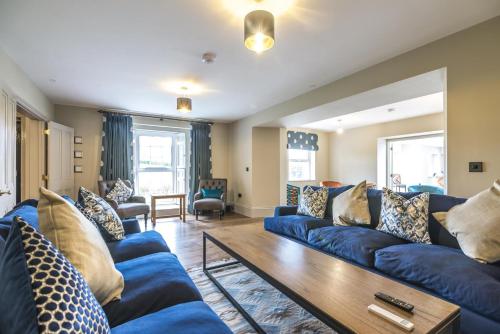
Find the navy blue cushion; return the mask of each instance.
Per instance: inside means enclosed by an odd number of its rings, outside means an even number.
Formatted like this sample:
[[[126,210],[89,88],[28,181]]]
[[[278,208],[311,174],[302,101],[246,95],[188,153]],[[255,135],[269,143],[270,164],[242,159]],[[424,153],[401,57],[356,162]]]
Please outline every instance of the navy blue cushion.
[[[456,238],[451,235],[434,217],[431,213],[449,211],[453,207],[460,204],[462,204],[467,200],[464,198],[459,198],[445,195],[441,195],[431,194],[429,202],[429,232],[431,239],[432,243],[455,248],[459,249],[460,247]]]
[[[171,252],[162,236],[157,231],[145,231],[147,232],[137,233],[126,235],[124,240],[121,240],[107,243],[108,248],[115,263],[117,262],[121,262],[143,256],[160,252]]]
[[[21,234],[17,224],[13,224],[0,257],[0,301],[0,327],[3,333],[38,333],[37,314],[35,303],[34,303],[30,277],[26,263]]]
[[[264,226],[266,230],[298,239],[303,241],[307,241],[308,234],[311,229],[313,229],[332,225],[332,221],[328,219],[323,219],[300,215],[286,215],[288,216],[268,217],[264,218]]]
[[[348,186],[336,187],[337,188],[329,187],[328,190],[328,197],[326,210],[325,214],[325,218],[330,218],[330,220],[333,216],[333,199],[342,193],[354,187],[353,185],[346,185]],[[322,187],[315,186],[310,187],[314,190],[321,188]],[[307,187],[304,187],[304,191],[305,189]]]
[[[18,205],[4,216],[5,217],[0,218],[0,224],[11,226],[15,216],[20,216],[25,221],[32,226],[38,231],[40,231],[38,221],[38,214],[37,207],[30,205]]]
[[[500,322],[500,268],[494,265],[482,264],[465,256],[461,251],[453,248],[437,245],[408,244],[389,247],[375,252],[375,268],[391,276],[419,286],[429,290],[463,307]]]
[[[352,261],[368,267],[373,267],[376,250],[395,245],[408,243],[406,241],[385,233],[365,227],[349,226],[330,226],[312,230],[309,232],[308,243],[312,246],[332,254]]]
[[[116,268],[123,274],[125,286],[123,291],[121,300],[111,302],[104,306],[104,310],[107,314],[110,325],[114,327],[126,322],[160,310],[167,307],[181,303],[191,301],[202,300],[200,293],[178,260],[176,256],[170,253],[163,252],[149,255],[116,264]]]
[[[167,308],[121,325],[112,329],[112,334],[135,334],[139,333],[156,334],[231,334],[231,331],[206,304],[200,301],[181,304]]]
[[[135,233],[140,233],[141,231],[139,223],[137,219],[135,218],[129,218],[127,219],[123,219],[122,221],[123,227],[125,231],[125,235],[127,235]]]

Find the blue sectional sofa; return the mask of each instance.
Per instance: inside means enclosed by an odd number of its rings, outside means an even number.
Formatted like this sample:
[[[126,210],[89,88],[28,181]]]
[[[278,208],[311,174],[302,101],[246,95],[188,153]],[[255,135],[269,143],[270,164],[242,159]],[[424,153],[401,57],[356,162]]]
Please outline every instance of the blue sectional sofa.
[[[138,333],[159,334],[211,334],[216,333],[221,334],[232,333],[228,327],[218,317],[203,300],[197,288],[174,254],[171,253],[166,243],[160,234],[155,231],[140,232],[140,226],[136,219],[123,220],[126,236],[124,240],[113,242],[107,244],[117,269],[121,272],[124,278],[125,284],[121,300],[111,302],[103,306],[113,333],[120,334]],[[20,204],[10,212],[0,219],[0,253],[14,217],[21,216],[32,226],[39,230],[36,201],[30,200]]]
[[[337,188],[329,188],[329,195],[325,219],[318,219],[306,216],[297,215],[297,206],[284,206],[275,208],[274,217],[265,217],[264,222],[265,229],[281,235],[333,256],[347,261],[371,271],[391,278],[418,289],[429,293],[461,306],[461,333],[500,333],[500,264],[482,264],[469,258],[462,252],[456,239],[433,218],[432,212],[447,211],[456,205],[463,203],[466,199],[442,195],[431,194],[429,205],[429,231],[433,245],[412,243],[376,230],[380,216],[382,191],[373,189],[368,189],[368,197],[371,220],[371,227],[362,227],[332,226],[332,204],[335,197],[353,186]],[[408,199],[420,193],[400,193]]]

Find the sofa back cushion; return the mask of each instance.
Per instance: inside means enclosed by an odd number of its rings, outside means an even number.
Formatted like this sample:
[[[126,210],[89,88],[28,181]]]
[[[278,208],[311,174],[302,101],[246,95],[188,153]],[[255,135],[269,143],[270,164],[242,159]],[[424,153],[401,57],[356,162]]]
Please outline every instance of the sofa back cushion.
[[[333,199],[340,194],[354,187],[353,185],[346,185],[348,186],[344,186],[336,188],[328,188],[328,198],[327,202],[325,215],[324,219],[332,219],[333,217],[333,209],[332,211],[333,203]],[[310,186],[313,190],[317,190],[321,188],[322,187],[314,186]],[[303,191],[305,191],[308,186],[303,187]]]
[[[432,213],[437,212],[447,211],[456,205],[464,203],[467,199],[444,195],[431,194],[429,201],[429,215],[428,228],[432,243],[455,248],[460,248],[456,239],[433,217]],[[371,217],[371,225],[374,229],[378,225],[380,216],[381,206],[382,191],[375,189],[368,189],[367,193]],[[416,193],[409,192],[399,194],[408,199],[421,193]]]
[[[13,221],[15,216],[20,216],[25,221],[39,231],[38,215],[37,208],[38,207],[27,204],[24,204],[24,202],[21,202],[3,217],[0,220],[0,225],[6,225],[10,227]]]

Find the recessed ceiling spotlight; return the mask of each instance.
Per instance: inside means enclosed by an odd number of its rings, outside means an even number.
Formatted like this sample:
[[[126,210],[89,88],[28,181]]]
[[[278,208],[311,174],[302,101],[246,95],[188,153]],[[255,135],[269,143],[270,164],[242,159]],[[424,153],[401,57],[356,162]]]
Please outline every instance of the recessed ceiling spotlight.
[[[217,55],[213,52],[207,52],[202,55],[202,62],[206,64],[211,64],[215,62]]]
[[[390,113],[395,111],[395,108],[388,108],[387,111],[388,112]]]
[[[52,78],[50,78],[49,81],[51,83],[55,83],[58,81],[56,79]]]

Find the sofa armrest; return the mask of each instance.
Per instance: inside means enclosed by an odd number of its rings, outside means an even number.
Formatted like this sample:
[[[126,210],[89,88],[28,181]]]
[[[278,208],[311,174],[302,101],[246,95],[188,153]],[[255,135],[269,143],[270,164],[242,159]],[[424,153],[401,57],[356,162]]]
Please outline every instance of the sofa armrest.
[[[143,196],[131,196],[128,200],[127,202],[132,203],[146,203],[146,198]]]
[[[298,206],[279,206],[275,208],[274,215],[275,217],[282,216],[293,215],[297,214],[298,208]]]
[[[107,203],[108,202],[115,211],[118,209],[118,202],[114,200],[110,199],[105,199]]]
[[[199,200],[203,197],[202,196],[201,192],[198,192],[194,194],[194,201]]]

